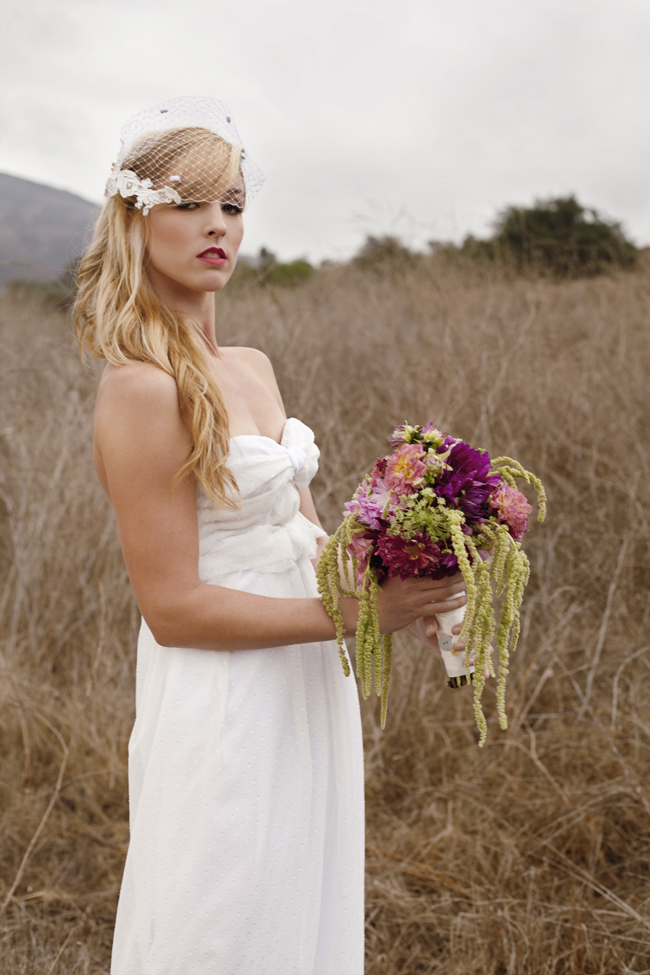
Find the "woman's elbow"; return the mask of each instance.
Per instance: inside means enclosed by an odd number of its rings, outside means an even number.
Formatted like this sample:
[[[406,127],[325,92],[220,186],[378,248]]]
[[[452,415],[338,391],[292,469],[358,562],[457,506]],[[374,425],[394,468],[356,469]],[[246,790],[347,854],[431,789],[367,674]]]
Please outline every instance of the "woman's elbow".
[[[154,639],[159,646],[170,648],[180,648],[192,645],[188,638],[188,628],[184,620],[184,615],[179,607],[167,604],[165,605],[148,605],[141,608],[142,616]]]

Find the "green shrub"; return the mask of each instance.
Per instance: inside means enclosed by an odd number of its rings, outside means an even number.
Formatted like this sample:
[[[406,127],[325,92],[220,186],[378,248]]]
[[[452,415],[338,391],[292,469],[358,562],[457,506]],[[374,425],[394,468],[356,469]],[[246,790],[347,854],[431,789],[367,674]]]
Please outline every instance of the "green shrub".
[[[505,208],[495,221],[495,235],[487,240],[478,240],[471,236],[465,239],[461,251],[471,257],[501,261],[521,272],[535,272],[561,278],[573,278],[597,275],[616,268],[631,269],[637,265],[638,249],[626,238],[619,223],[606,220],[594,209],[584,207],[572,196],[538,201],[529,208],[512,206]]]
[[[61,307],[64,300],[64,290],[58,279],[53,280],[21,279],[11,279],[5,282],[4,289],[6,296],[15,301],[26,302],[38,301],[52,310]]]
[[[264,277],[264,283],[268,284],[284,286],[294,286],[303,283],[312,276],[314,269],[306,260],[297,260],[296,261],[285,263],[276,263],[269,266]]]
[[[66,310],[72,305],[76,292],[76,277],[81,259],[78,257],[70,261],[62,273],[57,277],[49,280],[29,279],[11,279],[5,282],[4,289],[6,296],[16,301],[39,302],[48,308],[56,310]]]
[[[385,235],[380,237],[368,236],[359,252],[353,259],[353,263],[364,270],[376,271],[383,273],[390,269],[398,270],[408,266],[414,266],[418,260],[418,256],[407,248],[396,236]]]
[[[256,266],[246,262],[239,263],[236,267],[231,280],[237,286],[264,285],[278,285],[282,287],[291,287],[303,283],[312,276],[314,269],[307,261],[302,259],[286,263],[278,262],[274,254],[262,246],[259,256],[259,262]]]

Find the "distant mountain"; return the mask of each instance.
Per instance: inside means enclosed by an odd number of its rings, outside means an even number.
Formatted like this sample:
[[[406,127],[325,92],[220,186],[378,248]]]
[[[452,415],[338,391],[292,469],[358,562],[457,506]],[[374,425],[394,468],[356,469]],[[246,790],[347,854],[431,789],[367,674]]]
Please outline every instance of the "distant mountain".
[[[93,223],[99,211],[97,206],[71,193],[27,180],[0,173],[0,283],[12,279],[48,280],[58,277],[70,261],[85,250],[89,242]]]

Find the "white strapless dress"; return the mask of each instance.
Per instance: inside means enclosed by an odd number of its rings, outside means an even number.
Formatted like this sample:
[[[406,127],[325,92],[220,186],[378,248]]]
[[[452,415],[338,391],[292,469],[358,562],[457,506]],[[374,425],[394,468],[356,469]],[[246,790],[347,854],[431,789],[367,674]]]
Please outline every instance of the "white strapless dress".
[[[247,651],[211,651],[160,647],[143,620],[138,644],[135,723],[129,745],[130,843],[119,902],[113,949],[111,975],[363,975],[364,806],[362,736],[355,678],[344,676],[334,641]],[[299,491],[308,485],[317,470],[319,453],[311,430],[295,418],[286,421],[281,444],[262,436],[239,436],[232,439],[228,464],[242,492],[241,509],[215,512],[206,495],[196,488],[202,582],[277,598],[317,596],[313,564],[319,530],[299,513]]]

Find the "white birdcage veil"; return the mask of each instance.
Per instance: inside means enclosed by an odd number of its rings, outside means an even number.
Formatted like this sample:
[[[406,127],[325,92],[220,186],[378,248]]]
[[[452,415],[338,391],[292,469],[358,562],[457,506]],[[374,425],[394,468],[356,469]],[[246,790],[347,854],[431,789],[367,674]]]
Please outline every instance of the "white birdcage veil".
[[[224,103],[207,97],[184,96],[172,99],[138,113],[127,120],[122,129],[120,152],[106,186],[106,197],[118,194],[125,198],[134,198],[135,205],[146,215],[153,205],[167,203],[229,201],[245,207],[263,184],[264,176],[246,151],[227,107]]]

